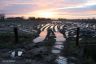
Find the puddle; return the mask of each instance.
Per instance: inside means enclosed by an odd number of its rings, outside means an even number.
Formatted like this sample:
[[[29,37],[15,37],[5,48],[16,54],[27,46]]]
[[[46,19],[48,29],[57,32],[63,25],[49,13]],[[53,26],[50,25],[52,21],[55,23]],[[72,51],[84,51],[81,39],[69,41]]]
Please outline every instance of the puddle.
[[[67,58],[62,56],[59,56],[56,60],[57,63],[60,64],[69,64],[67,62]]]

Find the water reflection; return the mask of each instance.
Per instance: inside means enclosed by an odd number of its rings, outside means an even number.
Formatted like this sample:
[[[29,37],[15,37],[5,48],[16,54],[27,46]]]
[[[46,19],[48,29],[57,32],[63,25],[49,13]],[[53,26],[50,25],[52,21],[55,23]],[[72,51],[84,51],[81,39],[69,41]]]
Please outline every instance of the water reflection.
[[[13,58],[17,56],[15,55],[19,56],[22,56],[23,52],[24,51],[13,51],[11,53],[11,57]]]
[[[60,64],[69,64],[67,62],[67,58],[62,56],[59,56],[56,60],[57,63]]]
[[[47,31],[43,31],[38,35],[40,36],[36,38],[32,41],[35,43],[41,42],[45,40],[43,39],[45,39],[47,35]]]
[[[58,25],[55,26],[55,31],[58,32],[59,30],[58,29]]]
[[[44,28],[43,26],[41,30],[43,31],[38,35],[40,36],[36,38],[32,41],[35,43],[36,43],[44,41],[48,33],[48,31],[47,31],[50,26],[48,23],[46,26],[45,24]]]
[[[58,53],[59,54],[64,47],[64,45],[63,45],[66,40],[66,38],[64,38],[63,34],[59,32],[58,27],[56,24],[55,29],[56,33],[55,31],[54,33],[56,37],[55,39],[56,39],[55,45],[53,46],[52,53]]]
[[[52,53],[57,54],[61,52],[61,51],[57,49],[53,49],[52,52]]]
[[[60,32],[56,32],[54,33],[56,37],[56,39],[55,37],[56,41],[60,42],[59,41],[61,42],[66,41],[66,40],[63,35],[63,34],[60,33]]]
[[[63,49],[64,47],[61,43],[61,45],[56,44],[54,47],[54,48]]]

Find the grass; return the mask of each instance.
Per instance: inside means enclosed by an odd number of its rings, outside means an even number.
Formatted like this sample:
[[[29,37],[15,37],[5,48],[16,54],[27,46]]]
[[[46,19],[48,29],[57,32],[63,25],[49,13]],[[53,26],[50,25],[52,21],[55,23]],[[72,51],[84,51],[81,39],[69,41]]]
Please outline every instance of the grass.
[[[23,45],[21,44],[32,43],[32,39],[35,38],[33,36],[34,34],[21,33],[20,32],[18,37],[19,39],[18,43],[15,44],[15,43],[14,33],[12,32],[3,32],[5,33],[0,33],[0,47],[3,48],[13,48],[17,45],[16,44]]]
[[[82,59],[80,60],[84,59],[83,63],[86,64],[96,64],[95,58],[96,60],[96,58],[93,57],[96,56],[96,45],[95,47],[96,41],[96,37],[89,37],[91,38],[87,37],[83,37],[85,38],[81,38],[83,39],[79,41],[80,45],[80,48],[76,47],[76,38],[68,38],[67,41],[70,45],[69,46],[69,54],[70,56],[74,56],[78,58],[81,56],[82,56]],[[84,52],[82,54],[79,52]],[[86,46],[86,47],[85,48],[85,46]],[[86,50],[86,51],[85,52],[85,50]]]

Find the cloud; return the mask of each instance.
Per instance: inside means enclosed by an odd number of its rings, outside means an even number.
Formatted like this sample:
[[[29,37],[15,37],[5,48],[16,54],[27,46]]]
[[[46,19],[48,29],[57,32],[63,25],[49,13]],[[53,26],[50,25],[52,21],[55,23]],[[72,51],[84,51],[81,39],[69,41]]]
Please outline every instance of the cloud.
[[[7,14],[18,14],[27,13],[31,11],[34,11],[35,10],[35,6],[34,5],[26,4],[27,5],[23,4],[14,4],[10,6],[7,6],[1,11],[4,12]]]
[[[64,17],[64,16],[68,17],[71,16],[69,17],[76,16],[81,17],[81,16],[83,17],[89,15],[91,17],[92,15],[92,17],[96,14],[95,10],[96,12],[96,0],[0,0],[0,6],[1,4],[0,9],[0,13],[6,13],[8,15],[28,15],[28,13],[31,17],[32,13],[35,17],[35,13],[39,12],[40,11],[50,11],[55,13],[55,16],[62,17],[60,16]]]

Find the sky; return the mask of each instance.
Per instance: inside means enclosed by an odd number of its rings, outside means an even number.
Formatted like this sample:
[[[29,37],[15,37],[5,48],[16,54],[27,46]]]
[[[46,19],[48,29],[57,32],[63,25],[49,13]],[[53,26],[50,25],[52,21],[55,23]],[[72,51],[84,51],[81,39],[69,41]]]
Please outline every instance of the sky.
[[[6,14],[7,17],[13,17],[22,16],[27,18],[28,17],[37,17],[52,18],[67,18],[71,19],[75,18],[73,19],[82,18],[96,18],[96,0],[0,0],[0,14],[2,13]]]

